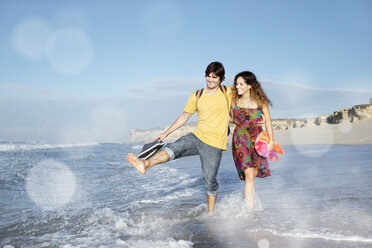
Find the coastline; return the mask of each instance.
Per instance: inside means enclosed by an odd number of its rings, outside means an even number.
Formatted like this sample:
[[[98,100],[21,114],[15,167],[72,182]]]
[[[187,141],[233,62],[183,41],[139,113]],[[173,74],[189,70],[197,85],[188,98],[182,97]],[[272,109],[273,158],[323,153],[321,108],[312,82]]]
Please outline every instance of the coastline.
[[[372,144],[372,104],[363,104],[336,111],[330,115],[321,116],[314,118],[290,119],[272,119],[274,138],[280,145],[307,145],[322,144],[355,145]],[[153,141],[156,136],[168,128],[161,129],[152,129],[139,131],[131,129],[130,142],[144,142]],[[197,123],[188,123],[180,128],[167,137],[164,141],[171,142],[194,130]],[[234,130],[235,124],[229,124],[231,130]],[[228,140],[231,145],[231,133]]]

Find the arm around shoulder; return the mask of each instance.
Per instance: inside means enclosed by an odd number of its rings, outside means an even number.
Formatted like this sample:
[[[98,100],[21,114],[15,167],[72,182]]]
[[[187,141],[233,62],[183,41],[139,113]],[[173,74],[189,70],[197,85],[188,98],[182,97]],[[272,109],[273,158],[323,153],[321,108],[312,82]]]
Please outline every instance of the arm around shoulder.
[[[236,105],[236,104],[234,100],[232,100],[230,108],[229,117],[229,122],[233,123],[234,121],[234,113],[233,111]]]

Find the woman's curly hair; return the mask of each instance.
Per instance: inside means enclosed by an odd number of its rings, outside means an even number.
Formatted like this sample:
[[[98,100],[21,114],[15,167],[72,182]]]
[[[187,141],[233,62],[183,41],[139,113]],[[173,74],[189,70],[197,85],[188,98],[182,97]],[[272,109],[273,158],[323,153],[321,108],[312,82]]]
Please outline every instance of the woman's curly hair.
[[[244,71],[237,74],[234,79],[233,90],[234,94],[233,95],[233,100],[235,101],[241,97],[237,93],[236,85],[237,83],[237,78],[242,77],[245,83],[252,86],[251,91],[251,95],[252,99],[256,101],[258,105],[258,106],[262,107],[265,105],[271,105],[272,107],[272,103],[262,88],[260,83],[256,78],[255,74],[249,71]]]

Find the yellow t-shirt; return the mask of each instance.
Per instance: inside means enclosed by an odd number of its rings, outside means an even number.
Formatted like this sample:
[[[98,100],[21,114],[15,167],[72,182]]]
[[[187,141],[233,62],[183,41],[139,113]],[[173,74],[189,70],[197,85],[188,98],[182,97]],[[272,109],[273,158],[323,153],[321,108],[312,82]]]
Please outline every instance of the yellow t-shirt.
[[[193,132],[200,140],[209,145],[223,150],[227,150],[227,135],[229,116],[229,110],[231,105],[231,101],[232,91],[231,87],[227,87],[226,91],[228,99],[228,104],[226,98],[223,92],[219,89],[214,95],[210,96],[203,92],[203,93],[198,100],[197,107],[196,104],[196,93],[194,92],[191,94],[185,106],[184,111],[192,114],[197,110],[198,120],[197,127]]]

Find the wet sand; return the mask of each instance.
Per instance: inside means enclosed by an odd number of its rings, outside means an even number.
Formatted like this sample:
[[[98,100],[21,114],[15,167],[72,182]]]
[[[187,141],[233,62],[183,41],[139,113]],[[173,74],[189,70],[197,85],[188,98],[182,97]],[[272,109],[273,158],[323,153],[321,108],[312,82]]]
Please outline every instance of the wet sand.
[[[338,124],[333,124],[298,128],[294,128],[286,130],[274,130],[274,137],[280,144],[285,145],[299,145],[322,144],[354,145],[367,144],[372,144],[372,119],[353,122],[349,122]]]

